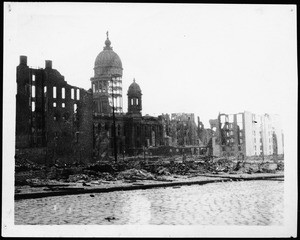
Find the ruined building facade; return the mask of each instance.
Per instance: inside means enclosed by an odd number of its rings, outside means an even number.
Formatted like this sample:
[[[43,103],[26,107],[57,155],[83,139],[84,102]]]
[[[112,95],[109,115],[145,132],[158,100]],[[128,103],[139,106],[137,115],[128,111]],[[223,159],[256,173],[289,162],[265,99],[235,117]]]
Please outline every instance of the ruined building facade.
[[[241,158],[252,156],[262,156],[279,155],[283,154],[283,137],[279,115],[271,114],[258,115],[250,112],[242,112],[244,113],[230,114],[219,114],[218,118],[210,121],[211,128],[214,134],[212,139],[213,151],[213,156],[233,156]]]
[[[96,58],[94,68],[94,75],[91,79],[93,95],[93,127],[94,143],[93,141],[94,157],[97,159],[104,158],[113,154],[115,146],[118,154],[134,155],[142,152],[144,148],[151,146],[160,146],[164,144],[163,139],[163,131],[161,122],[158,118],[149,116],[142,116],[142,92],[140,86],[134,81],[129,87],[127,94],[128,102],[127,113],[123,113],[122,92],[122,75],[123,71],[121,59],[113,50],[108,35],[103,49]],[[115,145],[114,142],[114,135],[115,137]]]
[[[57,159],[63,159],[66,161],[71,158],[77,162],[91,160],[92,152],[92,93],[79,88],[69,85],[58,71],[52,68],[52,61],[46,61],[45,69],[35,69],[27,66],[27,56],[20,56],[20,63],[17,67],[16,121],[16,150],[26,152],[30,155],[39,155],[39,160],[50,164]]]
[[[155,117],[147,115],[142,116],[142,89],[134,79],[127,91],[128,104],[126,113],[123,104],[123,90],[122,83],[123,71],[122,62],[118,54],[114,52],[108,34],[103,49],[96,57],[94,65],[94,76],[90,78],[91,87],[88,91],[68,84],[63,77],[57,70],[52,68],[52,62],[47,59],[45,68],[34,69],[28,66],[26,56],[20,56],[20,63],[17,67],[16,122],[16,152],[26,152],[32,159],[35,155],[37,160],[50,164],[58,162],[87,163],[110,158],[116,153],[120,155],[134,155],[142,153],[146,148],[163,146],[184,147],[188,146],[199,149],[200,146],[205,147],[209,142],[210,135],[199,122],[197,126],[194,120],[194,114],[180,113]]]
[[[194,120],[194,114],[192,113],[171,113],[171,118],[169,114],[163,114],[159,117],[162,119],[164,132],[164,137],[166,144],[166,145],[173,146],[193,146],[200,145],[200,140],[198,136],[197,130],[197,126]]]

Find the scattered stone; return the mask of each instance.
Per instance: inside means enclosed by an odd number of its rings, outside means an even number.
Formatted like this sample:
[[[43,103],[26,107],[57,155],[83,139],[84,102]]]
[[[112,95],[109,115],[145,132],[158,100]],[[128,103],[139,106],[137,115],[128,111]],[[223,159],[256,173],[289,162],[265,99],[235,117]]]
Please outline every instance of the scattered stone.
[[[143,170],[133,169],[128,169],[130,170],[126,170],[119,173],[118,176],[119,179],[123,179],[132,180],[132,179],[139,180],[153,180],[155,179],[153,175],[150,173],[142,169]]]

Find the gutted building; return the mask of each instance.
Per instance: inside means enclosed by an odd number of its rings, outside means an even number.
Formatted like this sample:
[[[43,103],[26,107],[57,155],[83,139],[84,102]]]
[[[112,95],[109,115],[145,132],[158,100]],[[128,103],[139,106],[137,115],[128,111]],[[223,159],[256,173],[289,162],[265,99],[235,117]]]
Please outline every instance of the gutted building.
[[[140,86],[134,81],[129,87],[127,93],[128,102],[127,113],[123,113],[122,90],[122,76],[123,70],[121,60],[117,53],[114,52],[107,33],[107,37],[103,50],[96,57],[94,68],[94,77],[91,78],[93,97],[93,140],[94,158],[100,160],[109,156],[113,155],[115,151],[119,154],[134,155],[139,153],[149,146],[159,146],[163,144],[163,131],[160,119],[152,116],[142,116],[142,92]]]
[[[242,112],[244,113],[230,114],[219,114],[218,119],[210,120],[211,129],[214,131],[213,140],[213,155],[218,156],[233,156],[243,158],[253,156],[266,156],[283,154],[283,142],[281,125],[279,116],[275,114],[269,114],[259,115],[248,112]]]
[[[90,160],[92,156],[92,93],[79,88],[69,85],[61,74],[57,70],[52,68],[52,62],[47,60],[44,68],[35,69],[27,66],[27,56],[20,56],[20,63],[17,67],[17,83],[16,106],[16,146],[17,152],[26,152],[43,161],[50,164],[57,161],[73,161],[77,162]]]
[[[166,144],[166,145],[173,146],[189,146],[198,145],[200,144],[199,139],[197,133],[197,128],[196,124],[194,120],[194,114],[192,113],[172,113],[170,118],[170,114],[163,114],[159,117],[161,118],[163,123],[164,137]]]

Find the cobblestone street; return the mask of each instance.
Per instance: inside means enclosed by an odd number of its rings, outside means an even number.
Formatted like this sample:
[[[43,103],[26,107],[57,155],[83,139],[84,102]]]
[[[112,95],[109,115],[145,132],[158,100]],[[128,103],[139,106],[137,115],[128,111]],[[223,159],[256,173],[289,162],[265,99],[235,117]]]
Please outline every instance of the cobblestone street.
[[[77,195],[21,200],[15,201],[15,224],[102,224],[106,225],[111,224],[129,224],[184,225],[282,225],[284,211],[283,206],[284,181],[242,181],[240,182],[224,182],[201,185],[161,188],[144,190],[126,191]]]

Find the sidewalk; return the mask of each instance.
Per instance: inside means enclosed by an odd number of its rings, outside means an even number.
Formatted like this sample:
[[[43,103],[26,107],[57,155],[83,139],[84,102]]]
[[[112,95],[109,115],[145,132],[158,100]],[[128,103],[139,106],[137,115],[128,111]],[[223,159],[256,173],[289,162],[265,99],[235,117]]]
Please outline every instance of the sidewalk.
[[[217,182],[236,181],[279,179],[283,179],[284,177],[283,171],[278,173],[267,173],[245,174],[199,174],[195,177],[181,176],[169,176],[164,180],[141,180],[132,182],[120,180],[114,181],[94,181],[87,183],[78,182],[76,183],[71,183],[57,182],[56,184],[39,186],[31,186],[15,187],[15,200],[35,198],[40,198],[52,196],[72,195],[90,193],[94,193],[118,191],[123,191],[154,188],[163,187],[170,187],[197,184],[201,185],[204,184]]]

